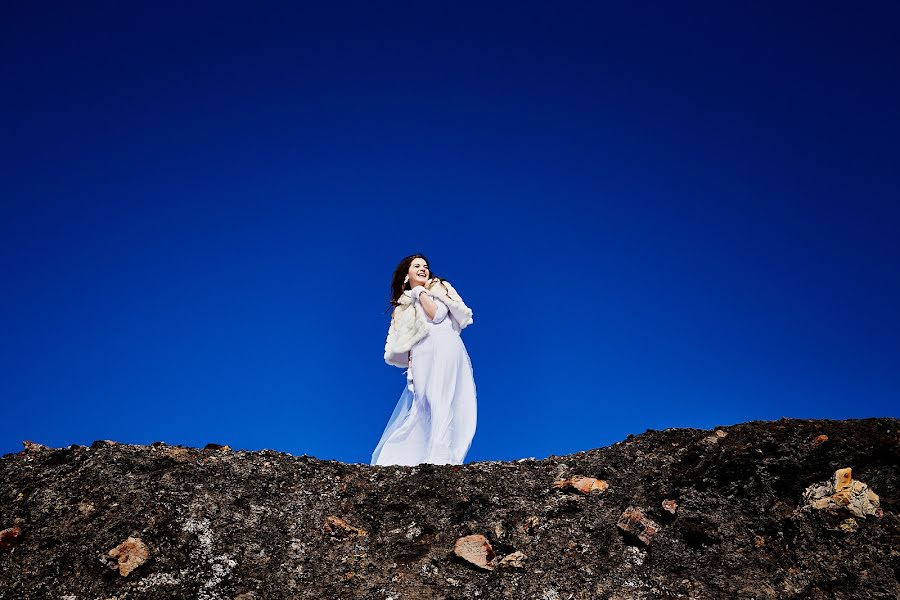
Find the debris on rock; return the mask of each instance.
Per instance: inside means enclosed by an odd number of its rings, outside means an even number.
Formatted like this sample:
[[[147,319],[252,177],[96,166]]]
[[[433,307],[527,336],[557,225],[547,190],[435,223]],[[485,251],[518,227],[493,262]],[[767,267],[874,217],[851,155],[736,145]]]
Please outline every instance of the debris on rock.
[[[5,550],[11,548],[17,541],[18,543],[21,533],[21,526],[24,522],[24,519],[20,518],[16,518],[12,526],[1,531],[0,532],[0,549]]]
[[[637,507],[629,506],[621,515],[617,523],[617,527],[622,530],[633,535],[643,543],[649,545],[655,535],[661,528],[658,524],[644,514],[643,510]]]
[[[191,450],[187,448],[181,447],[167,447],[165,450],[165,454],[177,462],[186,462],[191,460]]]
[[[854,533],[859,527],[858,523],[853,517],[846,519],[840,523],[839,528],[846,533]]]
[[[530,515],[523,520],[521,524],[522,530],[526,533],[531,533],[540,521],[540,517],[536,515]]]
[[[835,491],[840,491],[850,486],[852,479],[852,468],[843,468],[836,471],[834,475],[834,485]]]
[[[854,516],[864,519],[868,516],[876,516],[880,501],[879,496],[864,483],[858,480],[852,480],[852,468],[848,467],[837,470],[831,480],[807,487],[803,494],[803,498],[807,505],[817,510],[838,511],[842,509]]]
[[[43,444],[41,444],[27,440],[22,441],[25,450],[29,453],[36,453],[48,451],[51,449]]]
[[[215,443],[209,443],[204,446],[203,450],[216,450],[224,452],[228,452],[231,451],[231,447],[227,445],[223,445]]]
[[[522,551],[516,551],[502,558],[499,562],[499,567],[514,568],[524,568],[524,561],[527,557]]]
[[[677,507],[677,502],[673,499],[664,499],[661,504],[662,508],[669,513],[673,515],[676,513]]]
[[[575,476],[568,479],[554,481],[552,487],[556,489],[574,489],[585,494],[587,494],[595,490],[602,492],[608,490],[608,485],[606,481],[590,477],[579,476]]]
[[[326,518],[323,528],[326,533],[333,533],[348,532],[353,533],[361,537],[367,536],[367,531],[363,529],[351,526],[348,522],[338,517],[329,515]]]
[[[488,540],[482,534],[473,534],[456,539],[453,551],[454,554],[472,564],[486,570],[494,570],[496,567],[496,555]]]
[[[118,442],[111,440],[96,440],[89,446],[93,449],[96,449],[104,447],[109,447],[118,446],[119,444]]]
[[[713,432],[715,433],[705,437],[700,442],[706,445],[711,446],[717,444],[720,440],[728,435],[724,430],[718,429]]]
[[[138,538],[129,536],[126,540],[108,552],[109,557],[117,558],[119,571],[122,576],[128,576],[135,569],[146,561],[149,556],[149,550],[145,544]]]
[[[824,443],[829,441],[828,435],[822,434],[814,438],[811,443],[813,447],[819,447]]]

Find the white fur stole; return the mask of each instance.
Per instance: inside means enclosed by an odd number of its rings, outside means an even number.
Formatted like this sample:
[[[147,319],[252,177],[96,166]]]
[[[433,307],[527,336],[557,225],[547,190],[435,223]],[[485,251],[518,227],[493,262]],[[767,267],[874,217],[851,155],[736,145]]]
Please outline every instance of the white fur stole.
[[[427,317],[420,303],[413,300],[406,292],[398,298],[399,305],[395,310],[388,332],[385,346],[384,359],[387,364],[403,368],[409,367],[409,351],[416,343],[428,334],[429,328]],[[431,296],[438,298],[447,305],[453,328],[459,332],[473,322],[473,313],[450,283],[445,280],[439,280],[427,291]]]

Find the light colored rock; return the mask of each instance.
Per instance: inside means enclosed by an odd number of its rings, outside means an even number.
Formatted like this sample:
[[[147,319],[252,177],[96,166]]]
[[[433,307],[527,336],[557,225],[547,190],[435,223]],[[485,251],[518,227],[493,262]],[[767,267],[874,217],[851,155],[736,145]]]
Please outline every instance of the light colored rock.
[[[654,536],[661,528],[658,524],[644,514],[642,509],[635,507],[629,506],[621,515],[617,523],[618,528],[635,536],[642,542],[648,545],[651,543]]]
[[[138,538],[129,536],[126,540],[108,552],[109,557],[117,558],[119,571],[122,576],[128,576],[135,569],[146,561],[149,557],[149,550],[145,544]]]
[[[817,447],[826,442],[829,440],[828,436],[824,434],[821,434],[812,440],[812,443],[813,447]]]
[[[837,469],[830,481],[814,484],[806,488],[803,495],[806,505],[816,510],[845,510],[855,517],[864,519],[868,516],[877,516],[880,502],[879,496],[864,483],[858,480],[853,480],[851,467]],[[842,525],[843,530],[848,531]]]
[[[603,492],[608,489],[608,485],[606,481],[590,477],[578,476],[574,476],[568,479],[554,481],[552,487],[556,489],[574,489],[585,494],[595,491]]]
[[[496,555],[487,539],[481,533],[465,536],[457,539],[454,546],[454,554],[474,565],[487,570],[494,570],[496,566]]]
[[[412,540],[418,538],[424,533],[424,529],[420,526],[415,523],[411,523],[407,528],[405,532],[405,536],[408,540]]]
[[[720,429],[716,429],[714,433],[701,439],[701,443],[707,446],[713,446],[718,444],[720,440],[728,435],[727,432]]]
[[[834,476],[834,481],[833,486],[836,493],[850,486],[852,479],[852,469],[849,467],[836,470]]]
[[[499,562],[499,567],[512,568],[524,568],[524,562],[527,558],[523,552],[519,551],[516,551],[502,558]]]
[[[24,448],[28,453],[34,453],[51,450],[50,448],[42,444],[41,444],[27,440],[22,441]]]
[[[664,499],[661,504],[662,508],[671,514],[675,515],[677,508],[677,502],[672,499]]]
[[[853,518],[848,518],[839,524],[839,528],[843,531],[847,533],[853,533],[857,530],[859,526],[857,521]]]
[[[497,521],[497,522],[492,523],[492,527],[493,533],[495,539],[500,539],[504,538],[506,532],[501,522]]]
[[[362,537],[367,536],[367,531],[363,529],[351,526],[348,522],[338,517],[329,515],[326,518],[323,528],[326,533],[333,533],[343,531],[353,533]]]

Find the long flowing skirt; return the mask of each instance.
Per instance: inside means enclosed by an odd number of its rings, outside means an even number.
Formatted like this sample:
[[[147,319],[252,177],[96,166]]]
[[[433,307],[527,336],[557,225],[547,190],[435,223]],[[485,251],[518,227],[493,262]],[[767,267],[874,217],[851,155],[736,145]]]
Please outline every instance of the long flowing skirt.
[[[440,464],[462,464],[469,449],[476,429],[477,411],[476,390],[471,362],[461,338],[456,331],[436,328],[412,348],[412,386],[405,386],[372,457],[371,465],[414,465],[423,463]]]

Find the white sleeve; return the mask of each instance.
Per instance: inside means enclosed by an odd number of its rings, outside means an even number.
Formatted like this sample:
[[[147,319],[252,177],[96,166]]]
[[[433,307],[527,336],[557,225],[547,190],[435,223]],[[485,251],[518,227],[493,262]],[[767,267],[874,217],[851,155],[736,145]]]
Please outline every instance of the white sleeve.
[[[444,302],[438,298],[431,296],[437,306],[434,318],[429,320],[433,323],[438,323],[442,322],[449,312],[448,308]]]

